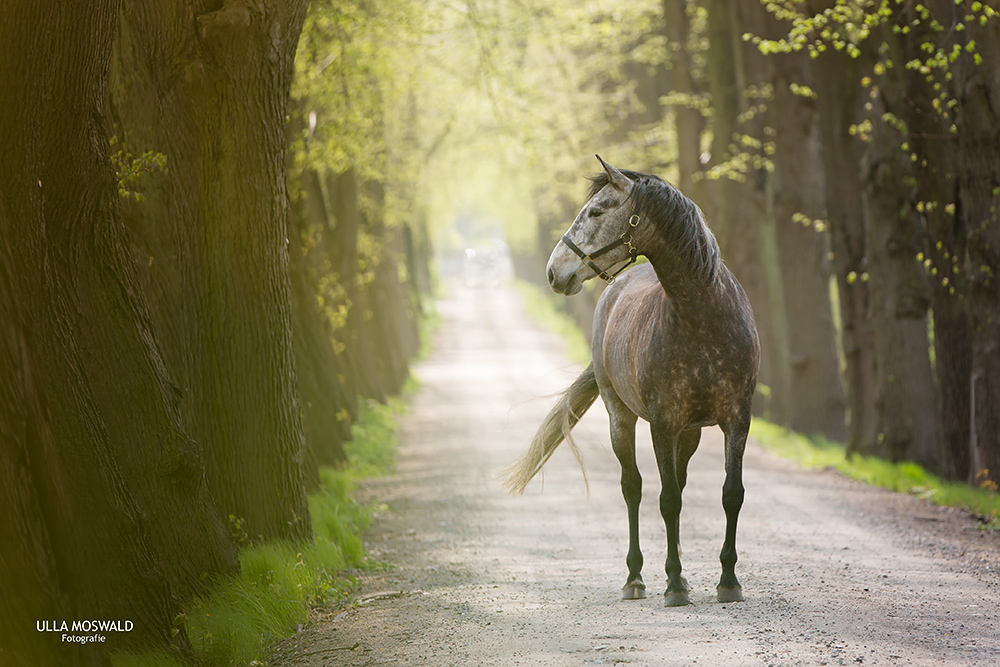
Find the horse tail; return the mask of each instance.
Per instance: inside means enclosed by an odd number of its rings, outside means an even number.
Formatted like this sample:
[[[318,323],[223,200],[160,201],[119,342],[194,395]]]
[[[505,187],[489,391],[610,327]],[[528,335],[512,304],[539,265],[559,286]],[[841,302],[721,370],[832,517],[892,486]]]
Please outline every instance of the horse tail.
[[[502,486],[512,494],[522,494],[530,480],[537,474],[563,440],[567,441],[574,456],[580,465],[589,494],[589,487],[581,453],[571,435],[571,430],[594,402],[599,394],[592,362],[560,397],[541,424],[528,449],[517,461],[501,471],[501,475],[507,475]]]

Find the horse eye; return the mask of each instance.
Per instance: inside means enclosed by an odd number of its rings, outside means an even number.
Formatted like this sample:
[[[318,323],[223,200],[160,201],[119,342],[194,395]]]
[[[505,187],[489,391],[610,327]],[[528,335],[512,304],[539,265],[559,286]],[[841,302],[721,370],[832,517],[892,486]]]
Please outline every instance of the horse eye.
[[[598,217],[603,214],[603,211],[599,209],[590,209],[588,212],[588,217]]]

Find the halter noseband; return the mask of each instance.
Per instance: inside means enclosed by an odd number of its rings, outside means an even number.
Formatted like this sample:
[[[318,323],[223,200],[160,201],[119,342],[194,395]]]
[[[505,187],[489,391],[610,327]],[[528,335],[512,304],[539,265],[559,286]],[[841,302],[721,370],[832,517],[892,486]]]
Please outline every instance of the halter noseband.
[[[632,231],[638,224],[640,220],[638,215],[633,214],[628,221],[629,227],[619,238],[591,253],[585,253],[571,240],[564,234],[561,239],[580,259],[586,265],[608,284],[612,284],[617,276],[632,264],[636,262],[638,257],[638,252],[632,244]],[[606,253],[623,245],[628,248],[630,260],[613,273],[600,269],[593,260]]]

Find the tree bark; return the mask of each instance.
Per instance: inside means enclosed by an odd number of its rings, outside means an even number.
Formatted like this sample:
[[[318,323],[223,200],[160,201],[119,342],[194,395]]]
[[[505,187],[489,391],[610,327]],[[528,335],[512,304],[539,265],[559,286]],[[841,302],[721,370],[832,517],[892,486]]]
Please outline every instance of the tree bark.
[[[823,208],[824,196],[817,114],[814,100],[791,92],[791,84],[812,85],[806,53],[771,55],[770,67],[773,98],[769,107],[769,125],[775,129],[774,140],[773,206],[788,334],[789,379],[788,426],[800,432],[821,433],[835,440],[843,440],[845,433],[845,399],[841,383],[830,299],[828,260],[829,247],[826,234],[796,221],[795,214],[804,214],[810,219],[819,216]]]
[[[966,253],[964,210],[958,206],[957,158],[958,138],[948,130],[953,120],[934,109],[934,90],[925,75],[909,68],[900,70],[905,96],[900,105],[900,116],[905,122],[910,153],[917,158],[912,163],[927,242],[923,251],[928,269],[931,310],[933,314],[934,351],[938,414],[941,431],[941,471],[950,478],[965,481],[971,479],[970,414],[970,372],[971,352],[967,312],[968,300],[964,261]],[[921,44],[928,43],[947,49],[953,41],[951,36],[963,34],[950,31],[935,32],[928,21],[920,20],[912,6],[899,8],[898,22],[909,27],[908,36],[889,35],[890,56],[898,64],[929,57],[919,49]],[[955,4],[948,0],[934,0],[926,5],[941,25],[951,26]],[[943,86],[952,87],[941,77]]]
[[[692,104],[682,103],[673,106],[674,125],[677,138],[678,154],[677,162],[679,175],[678,186],[681,191],[699,206],[708,207],[702,178],[695,178],[701,170],[701,141],[706,123],[701,111]],[[688,48],[690,36],[690,25],[687,0],[663,0],[662,4],[669,59],[669,82],[671,91],[678,95],[691,99],[699,92],[692,72],[693,64]]]
[[[923,248],[924,237],[914,206],[912,186],[906,183],[912,176],[911,163],[900,149],[904,139],[898,131],[881,120],[884,112],[898,113],[902,96],[902,82],[890,75],[883,80],[875,109],[871,141],[864,163],[866,216],[869,220],[869,268],[877,369],[878,394],[876,404],[880,430],[874,453],[891,460],[913,460],[935,469],[939,464],[937,445],[939,441],[936,405],[930,364],[927,319],[929,297],[923,268],[916,257]]]
[[[966,222],[966,238],[968,257],[969,308],[971,341],[971,397],[970,434],[974,455],[973,474],[981,480],[1000,482],[1000,221],[997,216],[1000,205],[1000,22],[994,18],[983,25],[969,25],[967,38],[974,41],[984,63],[976,65],[968,58],[964,59],[958,75],[959,203]]]
[[[723,178],[705,183],[709,210],[715,212],[709,223],[717,237],[724,259],[746,291],[754,309],[761,346],[761,357],[758,386],[768,388],[770,393],[758,390],[754,400],[754,413],[785,423],[789,381],[786,370],[787,331],[782,305],[781,283],[767,277],[767,270],[777,265],[768,259],[775,257],[775,240],[767,206],[768,177],[765,169],[750,169],[743,182]],[[744,94],[748,79],[758,83],[761,75],[759,67],[749,66],[748,61],[759,64],[762,57],[752,45],[746,44],[741,40],[745,7],[731,0],[709,0],[709,53],[708,72],[712,106],[711,129],[712,133],[711,166],[718,165],[738,152],[733,138],[742,131],[757,137],[762,135],[762,116],[756,116],[752,127],[740,127],[739,116],[746,102]]]
[[[61,513],[68,513],[66,489],[58,489],[59,496],[46,499],[35,478],[36,470],[44,480],[60,469],[53,434],[45,416],[45,407],[30,356],[24,313],[18,302],[13,255],[9,244],[11,224],[4,209],[6,194],[0,189],[0,270],[0,319],[5,325],[0,343],[0,504],[5,510],[0,517],[0,597],[5,601],[0,610],[0,662],[6,665],[109,665],[105,652],[82,652],[32,628],[38,620],[71,618],[76,605],[60,582],[59,560],[56,556],[50,531],[59,526],[50,526],[43,506],[56,506]]]
[[[369,199],[373,204],[373,212],[364,218],[367,233],[379,243],[378,253],[365,259],[371,266],[371,281],[366,291],[364,316],[368,323],[375,342],[375,366],[381,380],[383,396],[390,396],[398,393],[409,376],[409,358],[416,353],[418,346],[418,337],[415,318],[406,288],[400,278],[400,263],[406,260],[396,229],[390,229],[381,217],[385,209],[383,185],[371,182],[368,186]]]
[[[341,174],[327,174],[327,181],[334,217],[329,249],[336,272],[336,277],[346,292],[347,322],[340,338],[352,368],[351,378],[357,395],[383,402],[389,397],[379,363],[379,353],[376,347],[376,337],[371,310],[369,288],[374,276],[374,269],[369,259],[361,257],[360,242],[366,222],[360,206],[361,186],[352,168]]]
[[[174,388],[169,381],[132,262],[120,210],[104,117],[115,27],[121,6],[117,2],[69,4],[46,2],[14,5],[0,16],[0,56],[5,64],[0,77],[0,141],[5,159],[0,164],[0,231],[7,251],[0,257],[13,284],[7,308],[13,307],[5,346],[13,373],[4,375],[3,431],[13,435],[3,446],[4,456],[14,455],[21,486],[15,493],[28,521],[22,528],[36,549],[34,573],[57,579],[34,594],[60,595],[60,600],[45,600],[77,619],[112,618],[132,620],[135,629],[106,648],[133,648],[150,643],[187,645],[183,631],[172,640],[169,632],[182,598],[200,589],[203,577],[234,566],[235,559],[205,486],[203,460],[182,428]]]
[[[157,307],[154,322],[165,334],[169,368],[181,386],[187,427],[205,453],[208,486],[222,514],[238,522],[250,537],[303,539],[310,532],[303,480],[304,436],[298,401],[291,323],[285,171],[285,119],[295,48],[306,10],[305,1],[228,2],[221,6],[191,0],[179,3],[164,1],[128,4],[122,16],[113,114],[124,145],[137,152],[154,148],[168,158],[167,182],[152,195],[154,206],[131,205],[127,214]]]
[[[875,362],[870,317],[869,283],[863,279],[868,270],[867,243],[867,222],[862,205],[863,184],[859,173],[864,144],[848,132],[850,126],[862,120],[861,64],[844,53],[830,50],[813,60],[813,83],[818,99],[818,113],[825,196],[825,217],[828,222],[832,254],[831,267],[836,280],[841,320],[841,346],[845,365],[844,376],[847,404],[846,450],[850,453],[869,451],[875,443],[877,430],[874,407],[876,394],[874,382]],[[810,12],[819,12],[830,2],[810,3]]]
[[[292,279],[293,321],[298,382],[308,454],[306,479],[314,483],[318,478],[318,465],[341,466],[348,461],[341,444],[349,438],[350,415],[357,410],[348,408],[357,401],[345,386],[346,379],[338,364],[335,348],[333,326],[325,309],[336,310],[338,304],[325,302],[329,298],[313,277],[325,274],[323,265],[326,258],[320,239],[326,228],[325,207],[317,175],[310,170],[300,176],[300,192],[300,200],[289,219],[289,248]]]

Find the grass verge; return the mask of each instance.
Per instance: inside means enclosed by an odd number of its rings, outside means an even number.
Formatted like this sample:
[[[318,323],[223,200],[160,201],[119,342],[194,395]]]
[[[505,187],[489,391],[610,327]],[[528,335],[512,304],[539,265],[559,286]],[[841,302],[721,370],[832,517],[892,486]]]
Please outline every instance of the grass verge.
[[[939,505],[967,509],[978,518],[983,529],[992,531],[1000,530],[1000,498],[995,489],[987,487],[973,487],[963,483],[949,482],[929,472],[916,463],[904,462],[895,463],[874,457],[857,455],[848,458],[843,446],[820,437],[810,438],[756,417],[751,424],[751,436],[766,449],[783,458],[790,459],[807,468],[832,468],[851,478],[865,483],[894,491],[916,495]]]
[[[240,571],[216,581],[204,596],[190,601],[185,612],[175,620],[175,633],[184,628],[196,654],[196,665],[212,667],[263,665],[275,642],[294,633],[298,626],[307,622],[311,608],[338,605],[348,598],[355,584],[353,577],[343,575],[346,570],[379,567],[364,552],[361,537],[377,510],[377,505],[359,503],[352,497],[357,479],[389,473],[394,465],[396,441],[395,417],[405,409],[402,399],[391,399],[385,406],[374,401],[364,403],[352,428],[352,441],[344,445],[350,466],[343,470],[324,468],[320,471],[321,487],[308,498],[314,538],[309,544],[277,542],[243,547],[239,553]],[[187,667],[188,663],[165,650],[140,653],[118,653],[112,656],[113,667]]]

